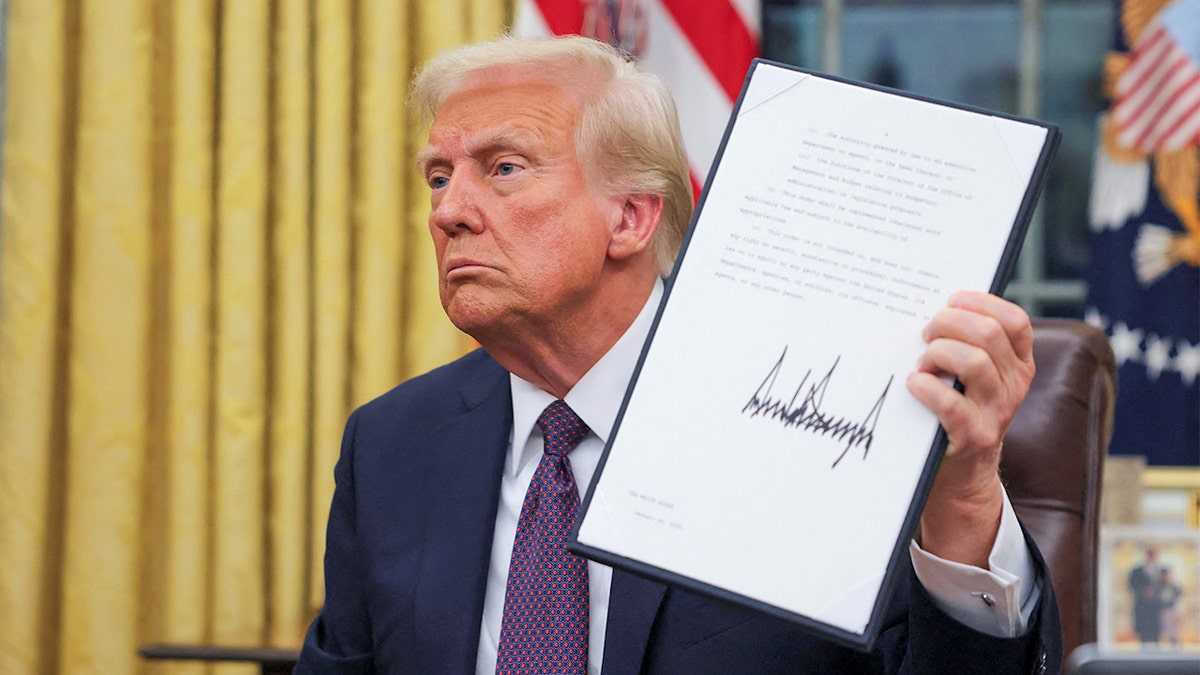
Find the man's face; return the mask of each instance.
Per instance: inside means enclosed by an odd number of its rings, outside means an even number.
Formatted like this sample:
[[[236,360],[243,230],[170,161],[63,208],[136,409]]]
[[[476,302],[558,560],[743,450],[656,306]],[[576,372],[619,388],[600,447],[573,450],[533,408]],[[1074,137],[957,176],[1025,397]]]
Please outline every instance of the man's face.
[[[431,127],[428,146],[420,153],[420,163],[431,192],[432,210],[429,223],[438,261],[441,304],[456,326],[480,340],[491,331],[548,330],[571,317],[595,298],[613,224],[621,218],[621,201],[592,195],[586,186],[573,138],[580,112],[577,101],[556,84],[507,72],[493,73],[489,79],[473,81],[443,102]]]

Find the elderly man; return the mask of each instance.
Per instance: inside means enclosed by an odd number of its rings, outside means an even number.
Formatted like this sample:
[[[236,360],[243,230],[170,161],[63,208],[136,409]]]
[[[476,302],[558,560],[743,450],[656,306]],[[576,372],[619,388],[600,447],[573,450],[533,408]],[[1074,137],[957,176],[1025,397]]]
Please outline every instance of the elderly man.
[[[906,383],[910,392],[938,416],[952,442],[921,520],[921,534],[874,652],[862,653],[826,642],[786,622],[582,560],[566,552],[563,541],[579,503],[578,487],[591,479],[689,219],[692,201],[673,103],[661,84],[605,45],[582,38],[528,41],[508,39],[451,50],[430,62],[415,80],[413,102],[433,123],[418,162],[432,193],[429,227],[436,251],[442,305],[454,324],[477,340],[483,349],[402,385],[356,411],[347,424],[328,529],[325,606],[307,634],[297,672],[382,673],[547,672],[631,673],[874,672],[1042,672],[1061,661],[1058,619],[1045,568],[1016,521],[997,474],[1002,437],[1033,375],[1030,320],[1018,307],[985,293],[956,293],[924,330],[928,348]],[[962,394],[939,379],[948,372],[966,384]]]

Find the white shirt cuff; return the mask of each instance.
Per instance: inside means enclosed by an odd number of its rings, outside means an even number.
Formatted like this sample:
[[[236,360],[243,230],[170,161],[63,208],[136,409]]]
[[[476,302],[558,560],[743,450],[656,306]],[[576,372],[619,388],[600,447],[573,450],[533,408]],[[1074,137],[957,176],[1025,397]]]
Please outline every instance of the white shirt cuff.
[[[1032,557],[1008,498],[1005,493],[1001,522],[989,559],[989,570],[945,560],[925,551],[914,541],[910,543],[910,552],[915,573],[938,607],[952,618],[977,631],[997,637],[1014,637],[1024,632],[1040,596],[1040,587]]]

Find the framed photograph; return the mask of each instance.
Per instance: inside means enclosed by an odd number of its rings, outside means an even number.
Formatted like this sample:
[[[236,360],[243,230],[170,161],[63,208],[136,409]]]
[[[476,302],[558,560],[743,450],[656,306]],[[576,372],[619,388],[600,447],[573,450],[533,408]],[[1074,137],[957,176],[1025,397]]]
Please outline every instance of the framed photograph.
[[[1100,643],[1110,645],[1200,648],[1200,531],[1187,528],[1158,529],[1135,526],[1107,526],[1102,529],[1098,597],[1098,629]]]

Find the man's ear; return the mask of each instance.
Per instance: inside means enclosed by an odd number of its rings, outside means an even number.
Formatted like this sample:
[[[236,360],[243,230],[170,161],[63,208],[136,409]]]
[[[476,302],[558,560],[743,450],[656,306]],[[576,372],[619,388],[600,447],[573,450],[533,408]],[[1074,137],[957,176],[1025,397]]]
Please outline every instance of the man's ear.
[[[653,239],[661,220],[663,209],[663,198],[657,195],[645,194],[627,195],[623,205],[620,219],[615,228],[609,243],[608,254],[610,258],[617,260],[627,259],[651,247]]]

